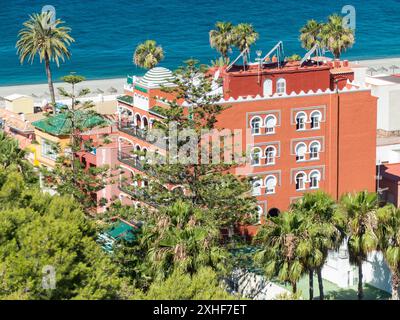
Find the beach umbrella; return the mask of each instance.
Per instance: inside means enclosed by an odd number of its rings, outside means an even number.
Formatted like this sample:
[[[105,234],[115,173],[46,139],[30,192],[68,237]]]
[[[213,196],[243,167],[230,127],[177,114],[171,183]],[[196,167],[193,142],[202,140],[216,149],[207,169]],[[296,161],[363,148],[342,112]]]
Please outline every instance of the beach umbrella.
[[[116,88],[112,87],[111,86],[108,90],[109,93],[114,94],[112,93],[117,93],[118,91]]]
[[[377,71],[375,68],[371,67],[367,69],[367,72],[369,72],[371,76],[372,76],[374,72],[378,72]]]
[[[388,69],[382,66],[378,69],[376,70],[379,72],[385,73],[388,72]]]
[[[392,74],[396,73],[395,72],[395,70],[400,69],[400,67],[399,67],[396,65],[392,65],[389,67],[392,71]]]

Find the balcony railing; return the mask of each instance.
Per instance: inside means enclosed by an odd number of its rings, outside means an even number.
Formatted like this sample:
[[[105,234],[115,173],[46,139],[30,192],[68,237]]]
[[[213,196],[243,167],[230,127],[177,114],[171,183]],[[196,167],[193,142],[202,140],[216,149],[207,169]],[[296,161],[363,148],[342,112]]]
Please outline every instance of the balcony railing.
[[[133,102],[133,97],[128,95],[122,95],[124,96],[119,96],[117,97],[117,101],[118,101],[131,105],[133,105],[134,101]]]
[[[148,191],[144,188],[136,187],[132,185],[128,185],[120,184],[119,189],[123,192],[129,195],[136,200],[147,204],[155,208],[159,208],[159,204],[152,200],[149,195]]]
[[[126,121],[122,121],[118,123],[118,126],[119,130],[123,132],[147,142],[163,149],[166,149],[168,146],[168,140],[165,140],[165,143],[163,143],[156,138],[158,137],[153,136],[149,130],[141,128],[139,128],[133,123],[135,122]]]
[[[166,160],[165,156],[158,154],[151,155],[154,157],[146,156],[148,157],[141,157],[128,152],[120,151],[118,154],[118,160],[123,163],[136,169],[142,172],[153,175],[157,175],[156,171],[149,164],[165,164]]]
[[[140,171],[145,171],[144,164],[145,166],[145,160],[143,160],[139,159],[139,157],[132,154],[127,153],[123,152],[119,152],[118,155],[118,159],[119,161],[128,165]]]

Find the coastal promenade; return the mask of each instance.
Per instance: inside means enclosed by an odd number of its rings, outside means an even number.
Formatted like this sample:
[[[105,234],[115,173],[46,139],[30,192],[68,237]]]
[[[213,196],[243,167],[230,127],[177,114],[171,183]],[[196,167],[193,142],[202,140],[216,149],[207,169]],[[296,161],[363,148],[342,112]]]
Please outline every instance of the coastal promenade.
[[[82,88],[89,88],[91,92],[90,96],[96,97],[100,94],[105,96],[110,95],[118,95],[123,93],[124,84],[126,83],[126,78],[117,78],[115,79],[89,80],[77,86],[77,89]],[[47,83],[42,84],[25,85],[11,86],[0,86],[0,97],[2,97],[13,94],[22,94],[34,97],[36,102],[40,102],[44,99],[49,100],[48,87]],[[378,70],[383,67],[388,69],[388,73],[392,73],[390,67],[394,65],[399,67],[395,72],[400,74],[400,56],[397,58],[390,58],[370,60],[351,60],[352,63],[367,67],[371,67]],[[63,83],[54,83],[55,88],[65,86]]]

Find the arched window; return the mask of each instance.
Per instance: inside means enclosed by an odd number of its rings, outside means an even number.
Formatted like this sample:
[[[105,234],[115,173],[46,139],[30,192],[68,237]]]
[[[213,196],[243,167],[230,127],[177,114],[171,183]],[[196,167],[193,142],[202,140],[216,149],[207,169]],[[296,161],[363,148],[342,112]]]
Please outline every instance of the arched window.
[[[142,128],[147,130],[149,125],[149,124],[148,120],[146,116],[143,116],[142,120],[143,122],[142,126],[143,126]]]
[[[263,88],[263,95],[266,96],[271,96],[273,92],[272,85],[272,80],[268,79],[264,81]]]
[[[254,148],[251,153],[251,163],[253,166],[260,165],[260,160],[262,156],[262,152],[260,148]]]
[[[320,127],[320,123],[322,119],[322,115],[320,111],[313,111],[310,116],[311,118],[311,128],[314,129],[319,129]]]
[[[321,150],[321,146],[319,142],[317,141],[315,141],[310,144],[310,159],[319,159],[319,153]]]
[[[251,126],[251,131],[253,135],[260,134],[260,130],[262,121],[260,117],[253,117],[250,124]]]
[[[265,152],[266,160],[266,164],[275,164],[276,150],[276,148],[272,146],[270,146],[266,148]]]
[[[253,186],[252,195],[255,196],[261,195],[262,180],[260,179],[258,180],[257,180],[253,182]]]
[[[149,185],[148,181],[147,180],[143,180],[141,184],[143,188],[147,188]]]
[[[273,194],[275,193],[275,189],[277,184],[277,180],[275,176],[267,176],[265,180],[266,194]]]
[[[143,153],[140,158],[141,161],[142,159],[142,161],[146,159],[147,152],[147,148],[144,147],[142,150],[142,154]]]
[[[319,187],[319,182],[321,179],[321,175],[319,171],[317,170],[315,170],[310,173],[310,179],[309,177],[310,183],[310,188],[313,189],[318,189]]]
[[[277,80],[276,87],[277,85],[276,91],[278,94],[282,94],[286,93],[286,80],[282,78],[281,78]]]
[[[305,156],[307,151],[307,147],[306,144],[301,142],[302,143],[298,143],[295,148],[296,157],[296,161],[303,161],[305,160]]]
[[[296,186],[296,190],[303,190],[305,189],[306,175],[304,172],[300,172],[296,174],[295,178]]]
[[[140,128],[142,124],[141,117],[139,114],[136,114],[135,119],[135,123],[136,127]]]
[[[305,128],[306,121],[307,117],[305,113],[304,112],[300,112],[296,114],[296,130],[304,130]]]
[[[273,115],[269,115],[265,118],[265,122],[266,132],[267,134],[271,134],[275,132],[275,128],[277,123],[277,120],[275,116]]]

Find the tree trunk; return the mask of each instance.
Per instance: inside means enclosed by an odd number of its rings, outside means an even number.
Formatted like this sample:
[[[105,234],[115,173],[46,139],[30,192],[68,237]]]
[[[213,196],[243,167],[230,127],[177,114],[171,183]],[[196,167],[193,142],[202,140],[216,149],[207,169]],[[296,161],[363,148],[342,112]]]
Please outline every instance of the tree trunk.
[[[358,263],[358,299],[361,300],[362,300],[364,296],[363,289],[363,278],[362,265],[362,261],[361,259]]]
[[[313,270],[310,270],[309,273],[309,300],[313,300],[313,294],[314,290],[313,281]]]
[[[399,291],[400,275],[398,271],[399,270],[391,270],[392,272],[392,300],[399,300]]]
[[[56,104],[55,97],[54,88],[53,84],[49,58],[46,53],[45,58],[45,65],[47,78],[48,82],[49,90],[51,98],[51,102],[53,105],[53,114],[55,114],[55,102]]]
[[[295,294],[297,293],[297,283],[296,282],[292,282],[292,293]]]
[[[318,268],[317,270],[318,282],[319,288],[319,292],[320,300],[324,300],[324,290],[323,285],[322,272],[321,268]]]

